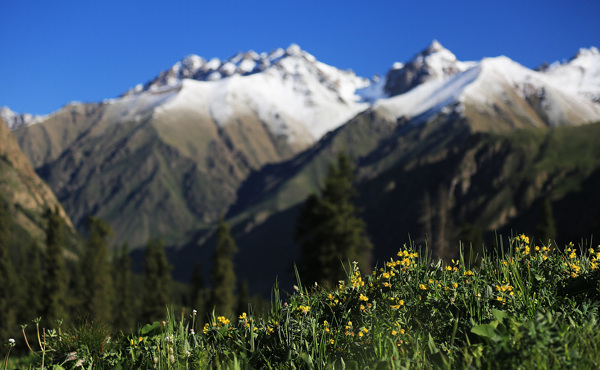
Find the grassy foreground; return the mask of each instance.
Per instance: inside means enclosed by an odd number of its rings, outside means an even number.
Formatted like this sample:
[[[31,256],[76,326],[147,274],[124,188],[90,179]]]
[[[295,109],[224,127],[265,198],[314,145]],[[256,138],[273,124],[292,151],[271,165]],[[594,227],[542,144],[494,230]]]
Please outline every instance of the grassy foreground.
[[[478,259],[468,255],[448,264],[432,261],[426,253],[405,245],[396,256],[367,277],[355,268],[337,287],[329,289],[314,285],[295,287],[295,292],[282,300],[275,286],[269,314],[265,317],[256,317],[251,313],[244,313],[238,317],[213,316],[205,326],[199,327],[195,314],[177,317],[170,313],[164,321],[146,325],[134,334],[112,336],[99,325],[81,324],[64,333],[49,331],[29,344],[37,349],[29,356],[15,361],[6,356],[3,368],[57,369],[85,368],[199,369],[213,367],[236,368],[391,368],[598,368],[600,364],[600,333],[598,322],[600,248],[569,245],[562,249],[531,245],[528,237],[522,235],[510,240],[503,253]]]

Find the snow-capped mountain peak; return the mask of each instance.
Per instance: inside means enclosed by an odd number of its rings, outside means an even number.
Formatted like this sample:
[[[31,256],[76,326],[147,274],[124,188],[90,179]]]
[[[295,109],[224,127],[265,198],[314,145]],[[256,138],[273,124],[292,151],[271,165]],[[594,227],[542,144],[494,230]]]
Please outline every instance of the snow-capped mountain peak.
[[[271,67],[279,64],[283,58],[291,58],[303,60],[309,63],[316,63],[316,58],[307,52],[303,50],[296,44],[292,44],[285,49],[279,48],[267,53],[257,53],[251,50],[247,52],[240,52],[226,60],[221,60],[218,58],[214,58],[207,60],[197,55],[189,55],[173,65],[170,69],[162,71],[158,76],[144,85],[139,85],[123,94],[128,95],[139,93],[145,91],[154,91],[180,84],[183,79],[193,79],[199,81],[215,81],[235,75],[245,76],[256,73],[262,72]]]
[[[595,102],[600,102],[600,51],[594,46],[589,48],[581,48],[573,58],[568,63],[554,63],[541,71],[553,79],[564,89],[568,90]]]
[[[285,49],[279,48],[267,53],[240,52],[225,60],[215,58],[208,60],[196,55],[187,56],[146,84],[129,91],[113,103],[127,100],[127,107],[137,107],[126,111],[126,117],[139,117],[141,108],[152,102],[151,106],[162,118],[176,111],[185,111],[197,117],[208,117],[221,128],[242,117],[255,116],[277,137],[285,137],[288,142],[300,143],[304,146],[312,143],[368,107],[355,91],[369,85],[369,80],[357,76],[351,71],[344,71],[320,62],[313,56],[294,43]]]
[[[386,77],[385,92],[390,96],[402,94],[427,81],[436,80],[443,80],[460,72],[464,71],[474,64],[458,61],[455,55],[435,39],[429,46],[418,54],[411,60],[400,68],[393,67],[388,73]]]
[[[31,125],[43,120],[47,116],[39,116],[26,113],[19,114],[13,111],[7,107],[0,107],[0,116],[10,130],[14,130],[24,125]]]
[[[575,58],[587,56],[596,56],[600,55],[600,51],[598,48],[594,47],[589,47],[591,48],[580,48],[578,52],[575,57]]]
[[[584,98],[573,89],[567,88],[579,80],[573,78],[575,70],[580,75],[581,86],[588,84],[598,87],[586,72],[600,67],[600,61],[586,61],[587,68],[574,68],[575,61],[582,62],[581,57],[570,62],[565,70],[569,75],[533,71],[525,67],[505,56],[486,58],[476,63],[462,64],[466,69],[445,78],[426,80],[405,93],[387,99],[383,99],[374,104],[374,108],[394,119],[402,116],[416,123],[420,123],[439,113],[462,112],[466,104],[480,114],[505,119],[507,124],[514,124],[518,120],[522,124],[545,125],[554,126],[590,122],[600,119],[600,106]]]

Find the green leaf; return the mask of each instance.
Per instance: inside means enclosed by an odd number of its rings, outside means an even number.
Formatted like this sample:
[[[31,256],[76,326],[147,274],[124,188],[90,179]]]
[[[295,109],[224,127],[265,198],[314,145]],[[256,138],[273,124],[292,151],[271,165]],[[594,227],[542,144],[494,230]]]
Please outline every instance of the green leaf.
[[[141,335],[144,336],[151,336],[157,334],[160,329],[160,322],[156,321],[152,324],[146,324],[141,330]]]
[[[428,339],[428,346],[431,354],[433,354],[439,352],[439,351],[431,335],[432,334],[428,334],[429,338]]]
[[[223,336],[226,336],[228,332],[228,328],[229,329],[227,325],[226,325],[222,327],[218,330],[218,333]]]
[[[504,319],[508,317],[508,314],[505,312],[500,310],[492,309],[492,313],[494,317],[499,321],[497,322],[502,322]]]
[[[495,342],[499,341],[501,338],[497,332],[495,326],[491,324],[482,324],[476,326],[471,329],[471,332],[482,337],[487,338]],[[496,324],[497,326],[497,321]]]
[[[306,353],[302,353],[300,356],[301,359],[307,364],[309,368],[313,368],[314,366],[313,359],[312,361],[312,356],[309,355],[311,354]]]

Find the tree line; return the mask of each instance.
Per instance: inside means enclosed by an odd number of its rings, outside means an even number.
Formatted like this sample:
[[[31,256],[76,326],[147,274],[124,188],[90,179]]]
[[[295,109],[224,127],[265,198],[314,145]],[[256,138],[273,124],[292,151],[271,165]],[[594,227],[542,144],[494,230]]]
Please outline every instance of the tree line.
[[[33,329],[32,320],[41,316],[45,328],[67,327],[82,321],[101,324],[112,330],[127,332],[135,328],[136,323],[144,324],[164,319],[166,307],[173,303],[193,309],[199,323],[213,312],[228,317],[247,311],[250,298],[247,282],[238,282],[235,272],[234,257],[238,249],[227,224],[222,216],[216,229],[216,246],[210,265],[210,287],[205,284],[202,261],[198,261],[187,288],[189,299],[185,302],[174,302],[172,292],[174,283],[171,279],[171,266],[168,261],[161,241],[155,238],[148,241],[143,258],[143,272],[141,276],[132,274],[132,263],[127,243],[110,247],[111,228],[102,220],[95,217],[88,217],[86,224],[87,235],[82,252],[77,260],[64,259],[64,222],[57,209],[45,212],[46,238],[42,248],[35,244],[20,248],[21,253],[16,264],[11,263],[8,247],[10,232],[6,208],[2,202],[0,206],[0,330],[0,340],[20,336],[21,324],[29,324],[25,331],[29,332]],[[359,266],[364,273],[369,273],[371,244],[366,235],[366,226],[358,216],[359,211],[351,202],[358,195],[353,185],[355,168],[348,155],[343,152],[338,155],[337,162],[330,165],[328,174],[319,193],[310,195],[303,206],[297,221],[296,241],[300,246],[303,258],[297,263],[303,282],[332,286],[345,277],[346,271]]]
[[[136,325],[165,319],[166,308],[170,305],[182,306],[183,302],[177,302],[172,293],[174,284],[171,278],[172,266],[168,263],[161,239],[152,239],[148,241],[142,261],[143,271],[141,277],[132,274],[132,263],[127,243],[110,248],[111,229],[103,220],[91,216],[86,221],[87,236],[81,256],[76,260],[66,259],[63,242],[65,225],[57,208],[46,212],[44,216],[46,223],[46,238],[42,249],[36,243],[22,248],[15,264],[9,249],[10,223],[4,201],[0,203],[0,341],[22,337],[22,330],[31,338],[35,337],[35,326],[32,322],[41,317],[41,327],[49,329],[60,327],[64,330],[74,325],[88,324],[101,325],[108,330],[127,332],[136,329]],[[195,278],[190,285],[191,307],[197,307],[199,321],[203,320],[205,314],[214,308],[216,312],[229,315],[240,305],[235,300],[236,279],[233,267],[233,255],[237,249],[225,222],[222,218],[217,231],[219,241],[213,260],[211,275],[212,289],[205,287],[201,277],[201,268],[197,268]],[[247,288],[241,298],[248,300]]]

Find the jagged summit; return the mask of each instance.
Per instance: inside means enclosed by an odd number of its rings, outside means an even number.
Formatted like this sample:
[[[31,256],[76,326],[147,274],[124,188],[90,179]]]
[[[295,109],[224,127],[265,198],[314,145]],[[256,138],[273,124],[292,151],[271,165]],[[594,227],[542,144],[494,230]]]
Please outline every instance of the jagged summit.
[[[578,94],[597,103],[600,103],[600,51],[594,46],[589,48],[580,48],[574,57],[565,63],[553,63],[540,71],[551,77],[564,89]]]
[[[0,108],[0,117],[5,123],[7,127],[11,130],[13,130],[24,125],[30,125],[38,122],[46,118],[46,116],[42,116],[34,115],[27,113],[22,113],[20,114],[13,111],[9,108],[4,106]]]
[[[144,85],[138,85],[124,94],[125,95],[135,94],[144,91],[153,91],[167,87],[171,87],[180,83],[184,79],[191,79],[199,81],[215,81],[235,75],[245,76],[265,71],[270,67],[279,65],[281,60],[289,57],[297,59],[303,60],[309,63],[316,63],[316,58],[307,52],[303,50],[296,44],[292,43],[286,49],[280,48],[274,50],[268,53],[263,52],[259,54],[252,50],[245,52],[240,52],[225,60],[214,58],[208,60],[193,54],[187,56],[180,61],[176,63],[169,69],[161,72],[159,76]]]
[[[468,68],[471,64],[458,61],[455,55],[435,39],[430,45],[418,54],[411,60],[400,68],[396,66],[389,71],[386,77],[385,92],[390,96],[402,94],[427,81],[434,80],[441,80],[463,71]]]
[[[183,113],[200,117],[209,117],[217,126],[222,127],[250,116],[256,117],[276,137],[305,146],[311,144],[367,107],[367,103],[361,102],[355,90],[368,86],[369,80],[357,76],[351,71],[344,71],[320,62],[313,56],[294,43],[285,49],[279,48],[267,53],[258,53],[251,51],[238,53],[226,60],[213,59],[207,60],[196,55],[187,56],[143,86],[139,85],[112,102],[123,107],[118,114],[121,120],[125,117],[134,121],[152,111],[159,113],[164,117]]]
[[[579,50],[573,59],[584,56],[596,56],[600,55],[600,51],[598,48],[591,46],[593,47],[587,48],[580,48]]]
[[[418,54],[420,56],[425,56],[430,55],[436,53],[440,51],[444,51],[451,52],[443,46],[438,40],[433,40],[425,50]],[[456,57],[453,58],[456,59]]]

